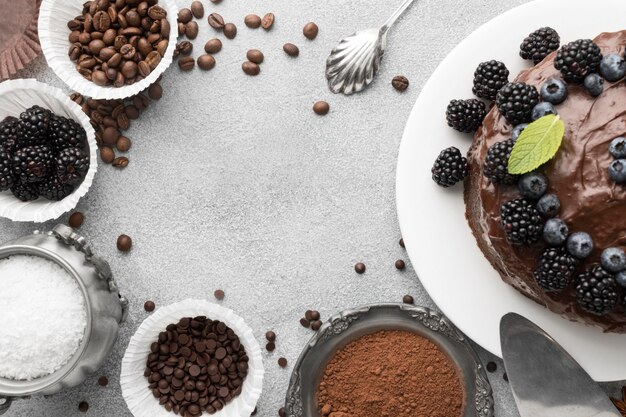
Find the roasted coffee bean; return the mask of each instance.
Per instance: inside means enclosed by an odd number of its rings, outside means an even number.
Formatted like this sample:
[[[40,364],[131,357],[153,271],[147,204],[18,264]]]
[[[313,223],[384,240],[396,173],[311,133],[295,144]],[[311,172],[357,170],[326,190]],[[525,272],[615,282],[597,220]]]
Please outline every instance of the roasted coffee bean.
[[[410,295],[407,295],[403,296],[403,303],[408,304],[413,304],[414,302],[414,298]]]
[[[181,22],[178,22],[177,26],[178,28],[178,35],[181,36],[185,35],[186,26],[187,25]]]
[[[97,31],[103,32],[110,28],[111,22],[110,17],[107,12],[103,11],[98,11],[93,17],[93,22],[92,20],[93,28]]]
[[[151,19],[156,20],[164,19],[168,16],[166,10],[161,7],[157,5],[152,5],[154,6],[149,7],[147,14]]]
[[[191,5],[191,11],[194,17],[199,19],[204,17],[204,7],[201,1],[197,0],[194,0]]]
[[[100,50],[100,51],[98,55],[99,59],[104,62],[107,62],[107,66],[108,64],[108,60],[110,59],[117,54],[116,50],[112,47],[107,47]]]
[[[312,321],[316,321],[320,319],[321,315],[320,315],[319,311],[315,310],[312,310],[310,316]]]
[[[154,302],[152,301],[146,301],[144,304],[144,309],[146,312],[150,312],[154,311],[155,307],[156,307]]]
[[[185,24],[189,22],[193,19],[193,15],[191,10],[188,8],[183,8],[179,10],[178,14],[177,21]]]
[[[221,30],[224,28],[225,24],[223,17],[220,14],[216,13],[211,13],[208,17],[208,22],[211,27],[217,30]]]
[[[130,120],[134,120],[138,118],[140,114],[139,109],[134,105],[127,105],[129,106],[125,106],[124,110],[127,116]]]
[[[114,146],[120,134],[119,130],[115,127],[110,126],[105,128],[104,129],[102,133],[102,139],[104,144],[110,146]]]
[[[141,76],[145,78],[146,77],[151,73],[151,69],[149,65],[144,61],[140,61],[138,65],[138,71]]]
[[[160,53],[156,51],[152,51],[146,56],[145,60],[152,70],[156,69],[159,64],[161,61],[161,55]]]
[[[72,31],[78,31],[82,30],[84,26],[82,22],[77,19],[72,19],[74,20],[70,20],[67,25],[71,32]]]
[[[215,38],[208,40],[204,47],[205,52],[210,54],[214,54],[222,50],[222,42],[218,39],[216,38]]]
[[[80,227],[83,223],[84,221],[84,217],[83,213],[79,212],[74,212],[69,218],[68,222],[69,226],[75,229]]]
[[[316,320],[312,323],[311,324],[311,328],[314,332],[315,331],[319,330],[322,325],[322,322],[320,320]]]
[[[88,45],[91,40],[91,36],[88,32],[84,32],[79,35],[79,42],[83,45]]]
[[[124,45],[128,43],[128,39],[127,37],[122,35],[118,35],[115,39],[114,44],[115,49],[119,51],[122,47]]]
[[[91,72],[91,79],[94,83],[95,84],[99,86],[105,86],[108,82],[108,78],[105,72],[98,70]]]
[[[127,252],[131,250],[132,244],[132,240],[129,236],[125,234],[122,234],[118,236],[116,244],[118,250],[123,252]],[[118,159],[120,158],[115,158]]]
[[[111,147],[107,146],[102,146],[100,149],[100,154],[101,160],[105,163],[109,164],[112,163],[115,158],[115,155]]]
[[[356,264],[354,268],[356,273],[361,274],[362,274],[366,271],[366,267],[364,263],[360,262]]]
[[[284,52],[288,55],[293,57],[297,57],[299,54],[299,48],[295,45],[291,43],[285,43],[283,47]]]
[[[134,104],[140,111],[148,107],[149,103],[149,99],[144,95],[140,93],[132,97],[133,104]]]
[[[400,270],[404,270],[406,265],[404,261],[399,259],[395,261],[395,265],[396,269]]]
[[[260,27],[261,25],[261,17],[255,14],[250,14],[245,16],[244,21],[245,25],[250,28],[254,28],[255,29]]]
[[[275,17],[273,13],[267,13],[263,18],[261,24],[264,30],[270,30],[274,23]]]
[[[89,51],[93,56],[99,55],[100,51],[106,46],[104,42],[100,39],[93,39],[93,36],[91,41],[88,46],[89,50]]]
[[[185,35],[190,39],[194,39],[197,37],[199,29],[197,22],[193,21],[186,23]]]
[[[406,77],[399,75],[395,76],[392,80],[392,85],[394,89],[401,92],[405,91],[409,86],[409,81]]]
[[[302,327],[308,328],[310,325],[310,321],[306,318],[304,317],[300,319],[300,323]]]
[[[169,40],[163,39],[157,43],[156,48],[157,53],[158,51],[159,57],[159,63],[162,56],[165,56],[169,44]]]
[[[71,44],[79,42],[80,31],[72,31],[68,37],[68,39]]]
[[[116,143],[116,147],[119,151],[123,152],[127,152],[131,147],[132,144],[130,139],[125,136],[119,136],[119,137]]]
[[[125,45],[124,45],[120,48],[120,52],[123,58],[127,60],[130,60],[134,58],[136,51],[135,47],[131,44],[129,43]]]
[[[68,54],[70,58],[72,61],[76,61],[80,57],[81,51],[81,47],[80,43],[75,43],[71,45],[70,46]]]
[[[130,126],[130,122],[124,111],[117,116],[116,121],[119,128],[119,129],[124,130],[128,130]],[[118,139],[119,141],[119,136]]]
[[[325,115],[329,113],[330,107],[328,103],[324,101],[319,101],[314,104],[313,109],[316,114],[321,115]]]
[[[137,27],[141,25],[142,21],[142,17],[138,14],[136,10],[129,10],[125,15],[126,20],[128,24],[128,25]]]
[[[312,40],[316,38],[318,34],[319,30],[318,26],[314,23],[313,22],[309,22],[304,26],[303,31],[303,33],[306,38],[310,40]]]
[[[138,41],[137,45],[137,49],[141,54],[144,57],[148,55],[154,48],[153,47],[147,40],[148,39],[141,37]]]
[[[195,59],[191,56],[187,56],[180,58],[178,62],[179,68],[183,71],[190,71],[194,68],[195,64]]]
[[[148,88],[147,92],[150,99],[154,100],[158,100],[162,97],[163,91],[161,86],[159,83],[155,83],[151,85]]]
[[[233,39],[236,37],[237,33],[237,28],[235,24],[231,23],[228,23],[224,25],[223,30],[225,36],[229,39]]]
[[[197,63],[200,69],[205,70],[210,70],[214,67],[216,62],[213,56],[208,54],[204,54],[197,58]]]
[[[191,42],[187,41],[183,41],[179,43],[178,43],[176,47],[180,54],[186,56],[191,54],[193,50],[193,45]]]
[[[169,21],[166,19],[162,19],[164,20],[161,20],[160,32],[161,36],[165,39],[169,39],[171,27]]]
[[[246,56],[248,60],[256,64],[261,64],[264,60],[264,55],[260,50],[256,49],[252,49],[247,52]]]
[[[249,61],[245,61],[242,65],[242,69],[247,75],[254,76],[258,75],[260,73],[260,69],[259,65],[253,62]]]
[[[108,30],[104,32],[102,40],[108,46],[112,46],[114,43],[115,39],[117,35],[117,31],[114,29],[108,29]]]
[[[130,79],[134,78],[137,74],[138,70],[137,64],[133,61],[124,61],[120,68],[120,71],[126,79]]]

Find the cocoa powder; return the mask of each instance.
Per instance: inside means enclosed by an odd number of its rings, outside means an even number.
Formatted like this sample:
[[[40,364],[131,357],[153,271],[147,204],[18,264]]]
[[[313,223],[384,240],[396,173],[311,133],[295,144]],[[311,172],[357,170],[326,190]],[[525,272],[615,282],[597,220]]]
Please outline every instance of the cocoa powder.
[[[318,406],[322,417],[462,417],[465,400],[465,396],[457,368],[450,358],[431,341],[414,333],[395,331],[381,331],[361,337],[337,351],[326,367],[318,392]]]

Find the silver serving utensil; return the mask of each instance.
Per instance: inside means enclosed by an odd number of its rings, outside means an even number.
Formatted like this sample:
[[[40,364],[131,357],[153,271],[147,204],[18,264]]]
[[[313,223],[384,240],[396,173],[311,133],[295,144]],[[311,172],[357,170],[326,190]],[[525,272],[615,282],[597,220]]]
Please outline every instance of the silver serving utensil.
[[[507,374],[520,415],[525,417],[619,417],[617,410],[601,388],[559,344],[540,328],[520,315],[510,312],[502,318],[500,324],[500,334],[503,357]]]
[[[405,10],[412,4],[415,0],[406,0],[380,28],[371,28],[359,31],[341,41],[333,50],[327,60],[326,67],[326,76],[329,87],[333,93],[342,93],[349,95],[362,90],[373,81],[374,77],[378,71],[385,49],[387,32]]]

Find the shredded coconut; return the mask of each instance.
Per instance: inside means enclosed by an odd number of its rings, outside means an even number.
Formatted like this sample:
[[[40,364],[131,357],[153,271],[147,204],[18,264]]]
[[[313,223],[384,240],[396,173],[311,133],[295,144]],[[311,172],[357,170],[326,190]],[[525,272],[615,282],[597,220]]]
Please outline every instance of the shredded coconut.
[[[51,374],[67,363],[78,349],[83,337],[86,326],[86,314],[85,301],[79,285],[71,275],[56,263],[37,256],[17,255],[0,260],[0,377],[18,380],[31,380]]]

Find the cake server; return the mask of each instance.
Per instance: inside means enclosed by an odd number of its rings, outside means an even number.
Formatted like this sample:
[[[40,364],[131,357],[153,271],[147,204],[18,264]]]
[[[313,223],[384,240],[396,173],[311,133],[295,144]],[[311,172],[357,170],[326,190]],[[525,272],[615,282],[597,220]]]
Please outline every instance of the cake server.
[[[332,51],[326,62],[326,76],[330,90],[335,93],[342,93],[349,95],[362,90],[373,81],[374,77],[378,71],[385,49],[387,32],[396,21],[415,0],[405,0],[389,19],[379,28],[371,28],[359,31],[341,41]]]
[[[525,318],[515,313],[509,313],[502,318],[500,324],[500,333],[503,358],[507,374],[520,415],[525,417],[620,417],[618,412],[602,389],[558,343],[540,328]]]

